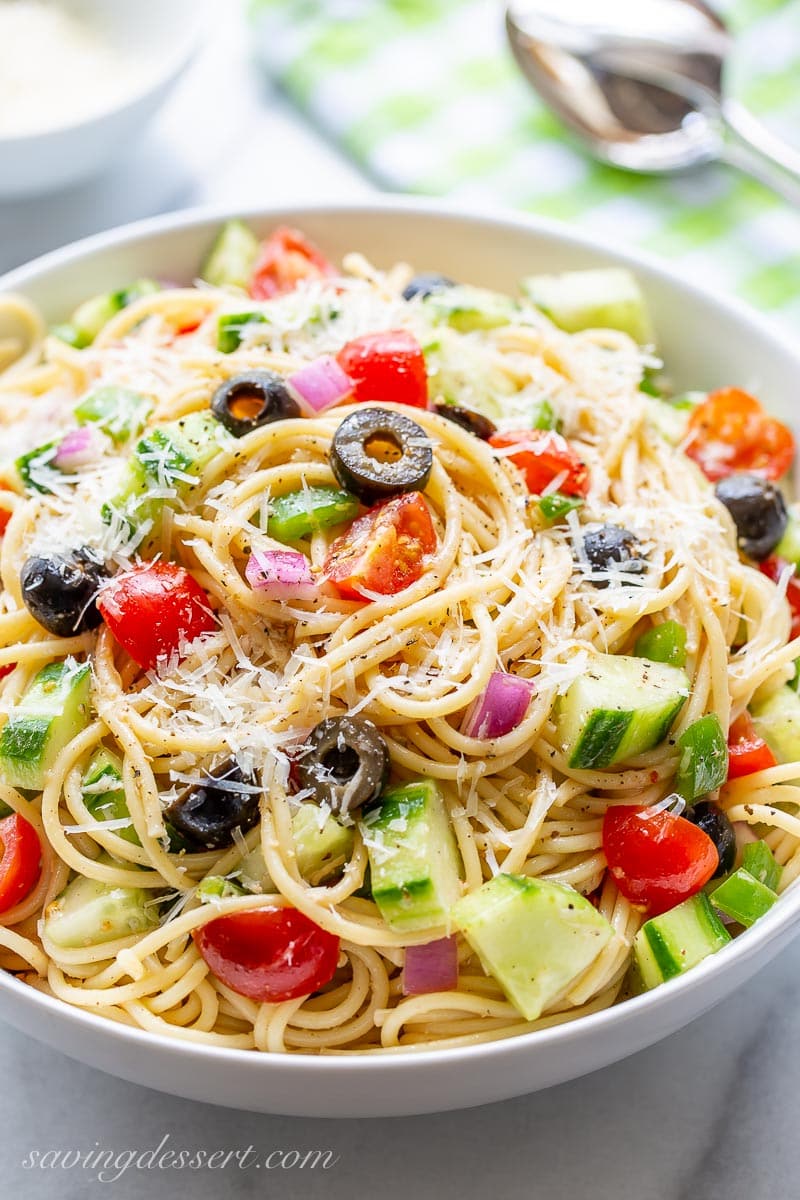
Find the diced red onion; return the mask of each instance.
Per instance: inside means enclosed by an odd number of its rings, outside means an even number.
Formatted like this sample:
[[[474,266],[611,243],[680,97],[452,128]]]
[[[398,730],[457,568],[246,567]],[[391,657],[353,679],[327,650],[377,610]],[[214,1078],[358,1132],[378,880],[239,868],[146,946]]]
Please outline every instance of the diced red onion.
[[[325,355],[304,366],[288,378],[288,383],[300,402],[312,413],[318,413],[341,402],[349,396],[353,389],[353,382],[333,356]]]
[[[457,987],[458,977],[458,962],[456,937],[450,936],[421,945],[409,946],[406,950],[402,986],[404,995],[416,995],[434,992],[453,990]]]
[[[494,672],[485,690],[470,706],[463,721],[462,730],[465,736],[482,739],[492,739],[509,733],[521,723],[528,709],[531,697],[535,690],[535,682],[505,672]]]
[[[52,461],[53,465],[59,470],[68,473],[97,460],[101,456],[105,440],[100,431],[90,426],[81,426],[67,432],[60,442]]]
[[[308,560],[301,552],[289,550],[285,551],[256,551],[251,554],[245,569],[245,575],[252,588],[267,595],[271,599],[281,600],[300,599],[306,600],[313,599],[318,593],[318,587]]]

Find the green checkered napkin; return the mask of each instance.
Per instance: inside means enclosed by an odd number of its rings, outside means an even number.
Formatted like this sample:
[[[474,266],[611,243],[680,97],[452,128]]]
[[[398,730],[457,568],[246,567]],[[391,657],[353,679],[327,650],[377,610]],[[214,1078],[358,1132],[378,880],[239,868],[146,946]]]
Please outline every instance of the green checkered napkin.
[[[595,163],[575,147],[520,77],[505,46],[501,0],[250,0],[258,51],[271,72],[298,106],[382,184],[396,190],[451,196],[479,205],[501,204],[570,221],[588,230],[662,254],[686,276],[737,294],[775,315],[796,334],[800,326],[800,214],[754,181],[717,164],[684,176],[659,178],[630,175]],[[736,94],[776,132],[800,145],[800,0],[729,0],[722,6],[739,39],[732,84]]]

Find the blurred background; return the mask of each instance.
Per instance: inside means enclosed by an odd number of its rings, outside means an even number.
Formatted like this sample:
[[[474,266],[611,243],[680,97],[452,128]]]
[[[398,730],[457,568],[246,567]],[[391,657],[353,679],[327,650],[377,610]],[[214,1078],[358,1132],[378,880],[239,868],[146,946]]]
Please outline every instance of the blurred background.
[[[714,163],[684,173],[655,176],[625,172],[592,158],[528,85],[509,50],[500,0],[155,0],[126,4],[119,0],[0,0],[0,271],[77,237],[144,216],[197,204],[246,206],[365,197],[375,188],[440,195],[475,207],[506,206],[555,217],[668,257],[684,273],[747,299],[795,331],[800,327],[800,185],[793,204],[737,169]],[[715,7],[731,29],[723,77],[726,90],[800,153],[800,0],[717,0]],[[87,145],[42,132],[45,125],[70,122],[69,93],[90,75],[64,53],[43,54],[47,37],[64,47],[68,33],[42,27],[42,9],[55,9],[114,34],[120,62],[90,63],[98,78],[75,122],[91,125],[104,105],[121,104],[105,76],[130,74],[129,91],[156,90],[148,110],[127,114],[128,123],[108,130],[109,146],[95,146],[96,172],[90,179],[35,196],[25,186],[26,172],[38,173],[37,188],[49,187],[65,165],[76,164]],[[550,9],[564,17],[612,14],[624,31],[638,27],[649,0],[619,0],[609,5],[551,0]],[[19,93],[25,87],[20,12],[27,12],[27,33],[40,48],[36,68],[40,126],[25,126]],[[635,96],[625,120],[647,119],[647,96]],[[660,0],[682,8],[688,0]]]

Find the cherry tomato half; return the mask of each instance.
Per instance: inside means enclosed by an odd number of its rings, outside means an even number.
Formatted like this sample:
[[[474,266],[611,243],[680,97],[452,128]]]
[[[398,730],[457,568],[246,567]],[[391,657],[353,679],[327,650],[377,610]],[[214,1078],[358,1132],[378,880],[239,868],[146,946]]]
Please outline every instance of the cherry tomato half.
[[[558,477],[565,476],[558,484],[558,491],[571,496],[585,496],[589,488],[589,474],[587,466],[563,436],[553,431],[532,429],[496,433],[489,438],[489,444],[498,449],[514,448],[514,452],[506,455],[523,474],[530,492],[539,495]]]
[[[339,938],[325,931],[296,909],[271,907],[231,914],[214,919],[194,931],[193,938],[200,954],[220,981],[238,993],[260,1002],[278,1003],[317,991],[331,980],[336,970],[339,952]]]
[[[19,814],[15,813],[0,820],[0,912],[8,911],[26,897],[37,884],[41,872],[41,844],[35,828]]]
[[[424,555],[434,552],[437,544],[436,534],[427,504],[419,492],[411,492],[380,503],[355,520],[349,530],[332,542],[324,566],[324,575],[334,583],[343,597],[357,599],[370,598],[369,593],[396,594],[417,580],[422,575]]]
[[[772,480],[780,479],[790,467],[795,448],[793,435],[788,428],[765,412],[759,401],[747,393],[735,388],[725,388],[710,393],[705,401],[693,410],[688,423],[688,438],[685,451],[699,466],[708,479],[716,481],[736,471],[756,473]]]
[[[117,575],[103,589],[97,602],[98,608],[116,640],[144,670],[154,669],[160,659],[167,659],[174,653],[180,653],[181,645],[215,629],[216,622],[210,607],[209,597],[189,572],[175,563],[158,561],[139,565]]]
[[[413,407],[426,408],[428,401],[427,371],[423,351],[417,339],[408,330],[398,329],[364,335],[346,343],[337,356],[338,363],[355,384],[354,399],[358,402],[376,402],[405,404]]]
[[[674,907],[700,890],[716,871],[719,864],[719,855],[712,839],[696,825],[665,810],[654,812],[646,807],[614,804],[605,814],[602,833],[603,847],[610,871],[621,894],[633,903],[647,908],[650,915],[657,915]]]
[[[249,286],[249,294],[256,299],[268,299],[292,291],[302,280],[327,278],[336,275],[334,267],[315,246],[298,230],[281,225],[261,244]]]
[[[791,612],[791,639],[800,637],[800,582],[795,573],[789,577],[786,590],[786,598],[789,604]],[[775,582],[779,582],[785,570],[792,566],[785,560],[776,556],[772,556],[758,564],[760,571],[766,575]]]
[[[729,760],[728,771],[728,779],[734,779],[776,766],[778,762],[766,742],[756,732],[749,712],[744,712],[730,727],[728,739]]]

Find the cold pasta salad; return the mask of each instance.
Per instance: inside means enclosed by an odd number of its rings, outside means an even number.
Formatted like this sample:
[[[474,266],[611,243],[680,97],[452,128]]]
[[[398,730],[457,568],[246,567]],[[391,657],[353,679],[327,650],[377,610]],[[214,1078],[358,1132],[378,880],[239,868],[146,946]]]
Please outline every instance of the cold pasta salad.
[[[526,277],[517,298],[400,264],[384,273],[354,252],[338,267],[297,230],[281,227],[261,242],[243,222],[222,227],[192,286],[142,278],[83,301],[65,324],[50,328],[22,296],[0,297],[24,337],[2,344],[0,498],[0,965],[62,1001],[141,1029],[214,1046],[321,1054],[472,1044],[571,1021],[683,974],[759,919],[800,872],[800,708],[795,661],[800,655],[800,520],[781,487],[795,454],[792,433],[738,386],[675,395],[636,279],[620,268]]]

